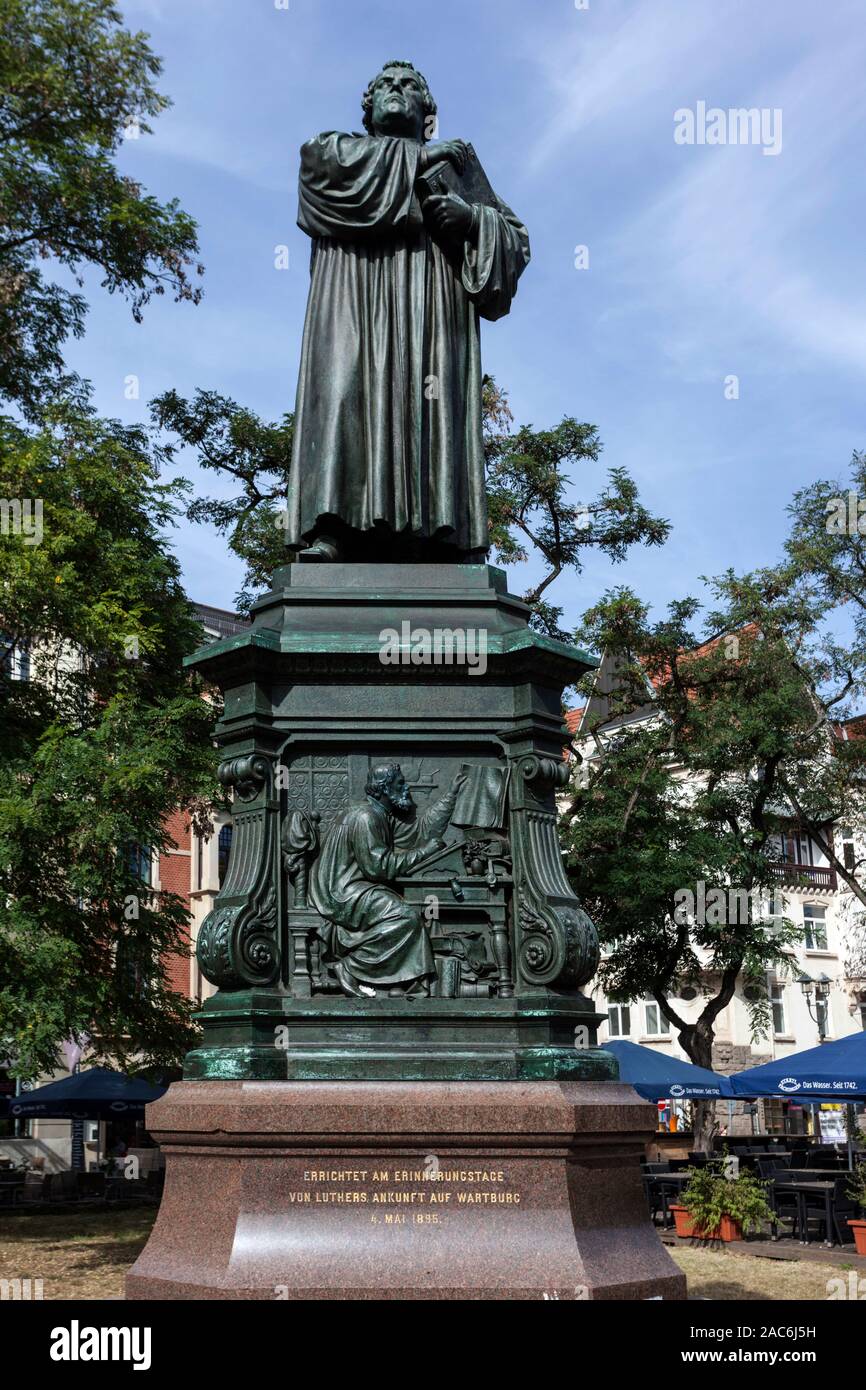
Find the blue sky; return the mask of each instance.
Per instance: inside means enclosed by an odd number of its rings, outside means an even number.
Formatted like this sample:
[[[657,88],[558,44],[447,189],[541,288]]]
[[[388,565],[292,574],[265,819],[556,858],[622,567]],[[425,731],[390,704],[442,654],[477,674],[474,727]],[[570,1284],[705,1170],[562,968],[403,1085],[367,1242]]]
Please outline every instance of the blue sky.
[[[483,365],[509,391],[516,422],[548,427],[567,414],[598,424],[605,446],[603,463],[629,468],[647,505],[673,522],[671,542],[661,551],[634,551],[621,567],[591,557],[581,578],[562,579],[550,594],[574,621],[609,585],[627,582],[656,606],[699,587],[698,575],[771,562],[780,551],[791,492],[818,477],[844,475],[852,449],[866,447],[866,291],[863,272],[866,27],[862,1],[734,0],[593,0],[582,10],[571,0],[443,0],[431,7],[386,0],[248,0],[124,0],[127,23],[147,30],[165,65],[161,87],[175,102],[149,136],[125,143],[120,162],[162,200],[175,195],[200,224],[205,294],[200,307],[155,300],[137,326],[123,303],[88,283],[91,306],[87,337],[69,350],[70,361],[93,382],[98,409],[131,421],[145,417],[147,399],[166,389],[216,388],[272,419],[293,407],[307,283],[309,242],[295,225],[298,146],[324,129],[360,129],[360,93],[386,58],[408,58],[424,71],[439,106],[440,137],[471,139],[497,191],[528,224],[534,254],[509,318],[482,328]],[[756,145],[680,145],[674,141],[674,111],[707,107],[767,107],[782,112],[782,150],[773,157]],[[191,596],[230,608],[242,568],[208,529],[185,525],[173,536]],[[577,497],[590,498],[602,478],[597,468],[577,483]],[[140,400],[124,399],[124,378],[140,377]],[[289,269],[274,269],[274,247],[289,246]],[[577,245],[589,247],[589,269],[574,268]],[[725,378],[739,379],[739,399],[725,399]],[[514,572],[511,587],[520,592],[528,575]],[[209,477],[206,490],[229,492]]]

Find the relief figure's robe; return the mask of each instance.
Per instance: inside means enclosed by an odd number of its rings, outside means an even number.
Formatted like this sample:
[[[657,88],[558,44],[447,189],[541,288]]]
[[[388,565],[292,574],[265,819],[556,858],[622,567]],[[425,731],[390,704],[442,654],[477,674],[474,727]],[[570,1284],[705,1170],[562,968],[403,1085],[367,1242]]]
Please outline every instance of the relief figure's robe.
[[[455,795],[449,794],[433,803],[399,844],[394,836],[398,823],[381,802],[371,797],[347,809],[329,829],[311,873],[310,902],[332,927],[322,933],[330,956],[343,962],[354,979],[378,986],[408,982],[435,974],[430,941],[419,909],[406,902],[389,884],[409,872],[436,847],[453,808]]]

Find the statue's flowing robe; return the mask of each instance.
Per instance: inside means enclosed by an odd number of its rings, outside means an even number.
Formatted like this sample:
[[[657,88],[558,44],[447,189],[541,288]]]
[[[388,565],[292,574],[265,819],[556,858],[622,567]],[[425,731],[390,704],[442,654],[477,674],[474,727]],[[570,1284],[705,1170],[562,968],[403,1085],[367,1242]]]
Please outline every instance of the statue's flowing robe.
[[[526,229],[505,205],[479,206],[475,243],[464,242],[460,255],[448,256],[426,232],[415,190],[421,146],[409,139],[328,132],[308,141],[301,149],[298,224],[312,239],[311,281],[297,393],[294,442],[288,498],[288,544],[297,546],[328,529],[328,518],[365,533],[382,524],[403,535],[432,538],[465,550],[489,548],[482,434],[479,315],[493,321],[507,313],[530,252]]]
[[[409,904],[387,884],[410,871],[429,854],[446,823],[455,799],[449,795],[434,802],[399,845],[394,837],[397,823],[381,803],[371,798],[346,810],[326,834],[311,876],[310,897],[314,907],[332,926],[322,933],[330,955],[340,960],[356,979],[376,985],[406,983],[435,973],[429,939],[419,909]]]

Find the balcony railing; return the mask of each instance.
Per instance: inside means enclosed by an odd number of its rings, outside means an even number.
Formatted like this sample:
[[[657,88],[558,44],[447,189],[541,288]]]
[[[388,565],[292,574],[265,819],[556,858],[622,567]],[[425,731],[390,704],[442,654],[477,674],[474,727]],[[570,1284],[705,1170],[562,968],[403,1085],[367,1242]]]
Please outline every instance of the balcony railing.
[[[770,864],[770,870],[774,877],[792,885],[796,884],[833,891],[837,889],[837,878],[835,870],[828,866],[818,866],[799,863],[777,861]]]

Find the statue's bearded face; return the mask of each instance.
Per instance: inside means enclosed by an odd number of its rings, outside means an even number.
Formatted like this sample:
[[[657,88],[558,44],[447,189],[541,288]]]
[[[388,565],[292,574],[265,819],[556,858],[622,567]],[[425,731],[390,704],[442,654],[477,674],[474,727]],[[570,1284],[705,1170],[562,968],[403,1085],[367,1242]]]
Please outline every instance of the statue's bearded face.
[[[415,802],[401,772],[397,772],[384,794],[385,803],[394,813],[405,816],[415,808]]]
[[[374,134],[408,136],[419,140],[423,137],[425,112],[425,95],[417,73],[401,67],[390,67],[384,69],[374,83],[371,95],[372,99],[371,122]]]

